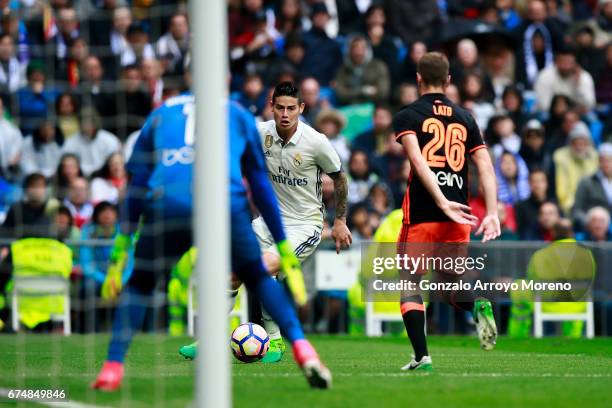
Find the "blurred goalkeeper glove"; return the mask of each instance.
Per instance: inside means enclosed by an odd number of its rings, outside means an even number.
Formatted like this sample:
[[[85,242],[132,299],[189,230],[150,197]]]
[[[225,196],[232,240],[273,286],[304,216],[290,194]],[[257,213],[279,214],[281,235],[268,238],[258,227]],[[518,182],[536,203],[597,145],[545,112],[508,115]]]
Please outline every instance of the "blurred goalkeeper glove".
[[[115,239],[113,247],[110,256],[110,264],[107,270],[106,276],[101,289],[101,294],[104,299],[116,299],[121,291],[122,287],[122,275],[129,257],[129,252],[131,249],[133,244],[133,240],[131,236],[126,234],[119,234]]]
[[[300,263],[295,254],[293,249],[287,239],[277,243],[278,250],[280,257],[280,269],[285,274],[286,280],[295,302],[299,306],[305,305],[307,300],[307,295]]]

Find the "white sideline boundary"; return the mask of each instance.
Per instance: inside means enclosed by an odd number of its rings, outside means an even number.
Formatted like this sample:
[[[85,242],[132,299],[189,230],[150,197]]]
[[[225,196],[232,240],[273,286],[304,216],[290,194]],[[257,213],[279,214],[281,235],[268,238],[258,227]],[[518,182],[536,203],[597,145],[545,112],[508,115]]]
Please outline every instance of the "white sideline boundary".
[[[454,377],[459,377],[468,378],[472,377],[487,378],[552,378],[556,379],[565,378],[611,378],[612,374],[578,374],[568,373],[564,374],[554,373],[538,373],[530,374],[508,373],[447,373],[435,371],[433,372],[420,372],[374,373],[363,373],[359,374],[345,373],[332,373],[332,377],[364,377],[368,378],[385,377],[404,377],[408,378],[416,375],[421,376]],[[301,373],[298,372],[294,373],[256,373],[234,374],[235,377],[302,377]]]
[[[4,398],[9,401],[15,401],[28,402],[34,404],[38,404],[43,406],[59,408],[111,408],[104,406],[87,404],[71,400],[63,400],[51,401],[31,399],[19,397],[20,398],[9,398],[9,394],[11,389],[0,388],[0,397]]]

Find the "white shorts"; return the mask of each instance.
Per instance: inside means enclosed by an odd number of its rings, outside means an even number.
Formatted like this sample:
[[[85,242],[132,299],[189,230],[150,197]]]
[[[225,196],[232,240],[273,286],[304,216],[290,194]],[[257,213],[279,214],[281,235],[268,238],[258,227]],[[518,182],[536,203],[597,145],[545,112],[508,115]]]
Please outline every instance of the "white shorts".
[[[291,226],[285,227],[286,236],[291,245],[294,250],[297,257],[302,263],[316,250],[321,240],[321,227],[313,225],[301,225],[297,226]],[[262,217],[257,217],[252,222],[252,227],[258,239],[262,251],[272,252],[278,255],[277,247],[272,235],[269,230]]]

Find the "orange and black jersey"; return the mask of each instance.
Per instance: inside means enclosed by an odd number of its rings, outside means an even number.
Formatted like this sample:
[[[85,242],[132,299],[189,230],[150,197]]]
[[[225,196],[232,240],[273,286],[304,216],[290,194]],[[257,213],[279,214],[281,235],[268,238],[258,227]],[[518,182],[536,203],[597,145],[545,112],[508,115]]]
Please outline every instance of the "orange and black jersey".
[[[396,139],[400,144],[403,137],[416,137],[423,156],[435,176],[438,185],[447,199],[466,204],[468,200],[468,171],[467,164],[468,156],[485,145],[477,125],[470,113],[452,102],[442,94],[425,94],[416,101],[400,110],[394,117],[393,123]],[[404,224],[428,222],[450,221],[435,203],[420,179],[411,173],[402,206],[404,213]]]

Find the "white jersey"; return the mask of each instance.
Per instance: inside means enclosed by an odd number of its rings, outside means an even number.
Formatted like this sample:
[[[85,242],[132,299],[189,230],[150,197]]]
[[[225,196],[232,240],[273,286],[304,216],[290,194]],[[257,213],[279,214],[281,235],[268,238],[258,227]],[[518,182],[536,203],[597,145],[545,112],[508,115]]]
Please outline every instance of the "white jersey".
[[[322,200],[321,177],[322,173],[334,173],[341,170],[341,160],[325,135],[318,132],[299,120],[296,132],[284,147],[273,120],[257,124],[263,148],[270,180],[279,202],[280,211],[285,225],[316,225],[322,228],[324,207]]]

